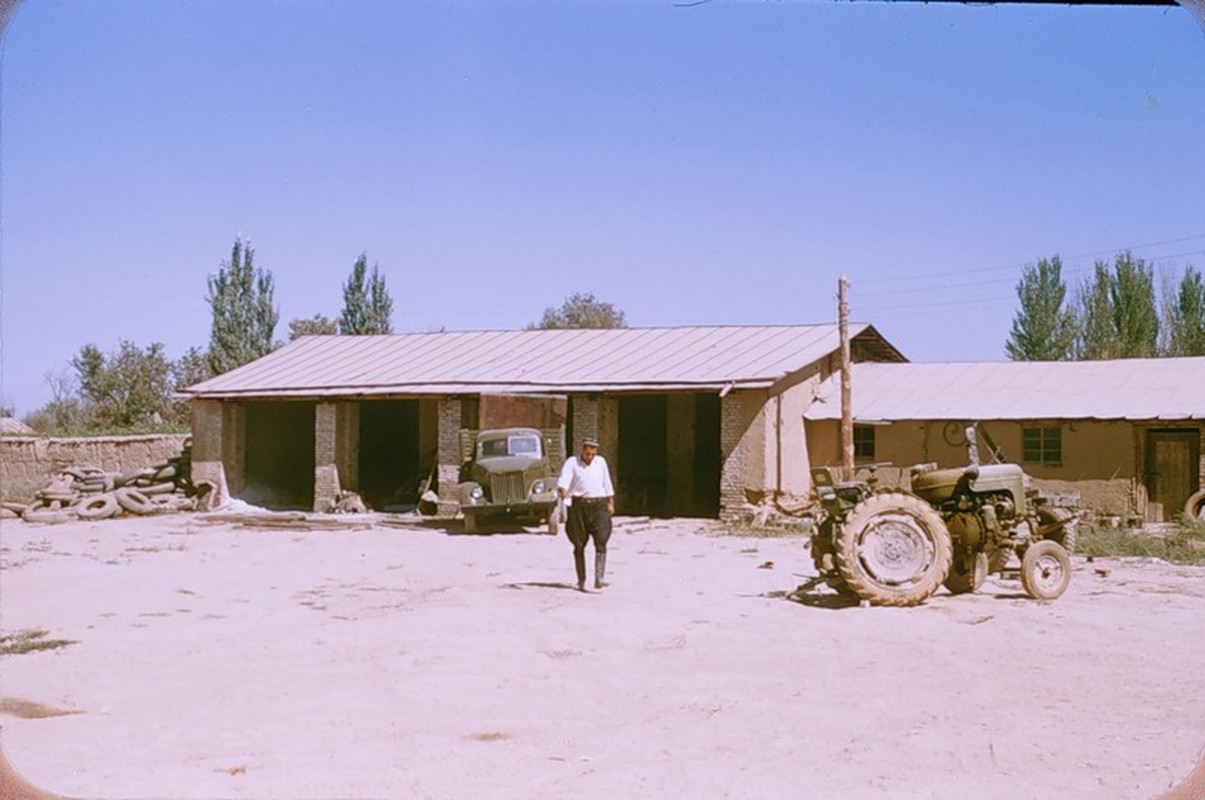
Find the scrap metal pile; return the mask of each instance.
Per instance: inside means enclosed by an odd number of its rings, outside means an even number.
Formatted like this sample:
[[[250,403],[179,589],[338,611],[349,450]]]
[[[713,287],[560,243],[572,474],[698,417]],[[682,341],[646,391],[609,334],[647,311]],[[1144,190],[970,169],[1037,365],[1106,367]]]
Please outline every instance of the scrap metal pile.
[[[63,522],[73,517],[90,520],[105,519],[123,514],[146,515],[191,510],[195,508],[197,491],[191,482],[191,440],[187,440],[180,455],[154,465],[126,473],[107,472],[95,466],[73,466],[62,469],[42,488],[36,492],[36,500],[32,504],[3,503],[4,516],[19,517],[29,522]]]

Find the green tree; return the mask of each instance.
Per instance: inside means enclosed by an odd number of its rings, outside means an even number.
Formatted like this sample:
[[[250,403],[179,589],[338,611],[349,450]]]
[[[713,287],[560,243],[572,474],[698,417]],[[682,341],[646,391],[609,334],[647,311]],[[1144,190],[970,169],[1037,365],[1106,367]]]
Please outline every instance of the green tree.
[[[289,340],[294,340],[301,336],[312,335],[334,335],[338,333],[336,323],[324,315],[316,314],[310,318],[295,318],[288,323],[290,331]]]
[[[1110,294],[1114,322],[1119,348],[1117,358],[1148,358],[1158,356],[1159,316],[1154,286],[1153,268],[1140,258],[1134,258],[1128,251],[1115,258]]]
[[[567,297],[559,308],[547,307],[539,324],[529,324],[527,329],[587,329],[626,328],[627,324],[624,312],[615,308],[613,304],[598,300],[593,293],[575,293]]]
[[[1189,266],[1181,280],[1178,291],[1165,306],[1165,314],[1167,341],[1167,356],[1205,356],[1205,283],[1200,272]]]
[[[1077,334],[1077,322],[1074,309],[1067,302],[1067,289],[1061,274],[1062,266],[1060,257],[1056,255],[1049,259],[1042,259],[1035,265],[1026,266],[1016,288],[1020,305],[1014,317],[1006,351],[1010,359],[1020,361],[1043,361],[1066,360],[1072,356]]]
[[[1096,262],[1093,277],[1081,286],[1079,294],[1079,331],[1075,349],[1075,358],[1083,360],[1116,358],[1118,347],[1115,329],[1113,325],[1110,289],[1112,282],[1112,275],[1104,262]]]
[[[236,237],[229,262],[223,262],[216,276],[209,276],[207,298],[212,310],[212,323],[209,353],[210,368],[213,374],[221,374],[265,355],[273,349],[273,334],[279,318],[278,310],[273,304],[274,283],[271,271],[261,270],[254,266],[254,249]]]
[[[137,429],[159,426],[177,417],[171,397],[174,387],[171,377],[171,365],[164,355],[163,344],[156,342],[144,350],[124,339],[116,352],[106,356],[93,344],[85,345],[71,363],[77,374],[80,396],[91,425],[103,429]]]
[[[87,414],[78,395],[78,388],[69,371],[64,370],[57,374],[49,372],[44,374],[44,379],[51,392],[52,399],[42,407],[26,415],[23,421],[41,435],[65,435],[85,432],[87,427]]]
[[[1117,256],[1111,269],[1107,262],[1096,261],[1093,277],[1081,288],[1079,303],[1080,328],[1075,350],[1077,359],[1107,359],[1158,356],[1159,320],[1154,288],[1153,269],[1141,259],[1126,252]]]
[[[367,275],[367,253],[362,253],[357,259],[343,288],[344,306],[338,322],[339,333],[349,335],[391,334],[392,300],[387,290],[384,278],[380,276],[378,266],[374,264],[371,275]]]
[[[178,391],[213,377],[211,369],[209,354],[197,347],[192,347],[179,359],[171,364],[171,373],[174,389]]]

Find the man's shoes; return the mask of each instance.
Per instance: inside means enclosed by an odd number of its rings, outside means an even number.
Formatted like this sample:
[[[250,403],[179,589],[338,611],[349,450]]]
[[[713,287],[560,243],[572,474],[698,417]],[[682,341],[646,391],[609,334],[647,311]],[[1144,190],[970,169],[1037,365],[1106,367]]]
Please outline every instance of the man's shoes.
[[[604,589],[610,585],[609,583],[601,580],[596,580],[594,586],[595,589],[598,590]]]
[[[576,587],[579,592],[586,592],[585,586],[585,582],[583,581],[577,583]]]

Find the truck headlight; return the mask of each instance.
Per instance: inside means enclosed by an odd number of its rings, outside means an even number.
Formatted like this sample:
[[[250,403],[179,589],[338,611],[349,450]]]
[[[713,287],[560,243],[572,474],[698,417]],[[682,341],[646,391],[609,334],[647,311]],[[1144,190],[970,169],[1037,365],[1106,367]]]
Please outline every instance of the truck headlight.
[[[542,480],[537,480],[533,485],[531,491],[532,494],[542,494],[546,492],[547,488],[545,482]]]
[[[481,486],[473,486],[469,493],[469,497],[475,502],[481,501],[484,497],[484,492]]]

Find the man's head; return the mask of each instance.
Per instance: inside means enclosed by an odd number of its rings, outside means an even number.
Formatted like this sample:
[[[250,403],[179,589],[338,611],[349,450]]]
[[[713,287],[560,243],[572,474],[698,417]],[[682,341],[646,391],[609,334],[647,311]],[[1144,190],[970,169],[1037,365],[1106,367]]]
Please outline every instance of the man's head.
[[[596,439],[587,437],[582,441],[581,456],[581,460],[587,464],[591,463],[598,451],[599,444]]]

